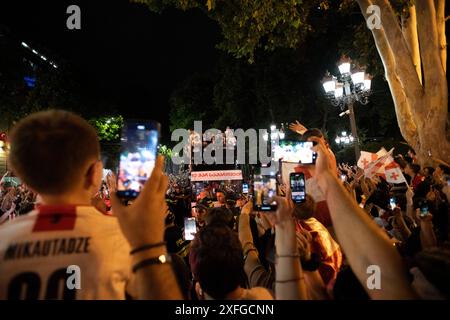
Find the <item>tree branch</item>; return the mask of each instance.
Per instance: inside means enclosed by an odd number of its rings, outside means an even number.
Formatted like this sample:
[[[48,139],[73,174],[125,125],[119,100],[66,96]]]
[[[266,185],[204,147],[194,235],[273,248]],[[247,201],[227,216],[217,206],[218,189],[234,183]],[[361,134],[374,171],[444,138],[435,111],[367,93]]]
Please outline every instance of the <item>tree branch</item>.
[[[402,135],[409,144],[415,147],[418,140],[417,128],[413,118],[412,112],[403,87],[397,74],[396,73],[396,61],[394,57],[393,51],[389,45],[384,29],[377,29],[375,28],[371,30],[373,35],[376,46],[383,63],[385,70],[385,75],[389,85],[392,96],[394,101],[397,120]],[[367,11],[367,7],[373,3],[369,0],[357,0],[362,13],[366,20],[368,19]]]
[[[450,18],[450,15],[444,18],[445,14],[445,0],[435,0],[436,12],[436,18],[438,37],[439,53],[444,71],[446,74],[447,53],[446,32],[446,26],[445,24],[446,20]]]
[[[410,53],[409,53],[405,38],[404,38],[400,28],[399,22],[390,4],[387,0],[374,0],[373,2],[380,7],[381,13],[382,28],[385,32],[386,38],[390,47],[395,54],[394,57],[396,61],[395,68],[396,66],[396,72],[401,82],[406,94],[409,99],[414,99],[422,95],[422,88]]]
[[[408,18],[406,15],[402,15],[402,32],[405,38],[407,46],[412,58],[418,77],[420,83],[422,84],[422,76],[420,55],[419,40],[418,38],[417,27],[416,10],[414,5],[409,7],[408,14]]]
[[[433,93],[439,92],[442,88],[445,78],[445,74],[441,59],[439,47],[436,12],[433,0],[422,0],[420,1],[416,1],[417,11],[417,25],[419,38],[421,49],[421,57],[423,65],[424,75],[424,85],[426,93],[433,95]],[[430,89],[433,92],[429,92]]]

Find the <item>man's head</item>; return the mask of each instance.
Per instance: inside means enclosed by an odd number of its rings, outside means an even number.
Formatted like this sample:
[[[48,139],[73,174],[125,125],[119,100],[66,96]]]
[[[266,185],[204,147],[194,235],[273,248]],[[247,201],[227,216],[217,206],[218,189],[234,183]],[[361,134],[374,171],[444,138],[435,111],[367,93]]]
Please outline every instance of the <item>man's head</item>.
[[[311,196],[307,194],[305,200],[305,202],[301,203],[295,205],[294,212],[294,217],[297,219],[302,220],[306,220],[312,217],[313,217],[314,214],[316,210],[316,204],[314,200]]]
[[[224,207],[214,207],[216,208],[211,208],[207,211],[205,217],[204,215],[204,220],[206,225],[211,225],[216,224],[225,225],[229,227],[229,228],[233,228],[234,226],[235,221],[233,215],[233,214],[228,208]]]
[[[423,175],[426,177],[432,177],[434,172],[434,168],[432,167],[425,167],[423,170]]]
[[[450,167],[449,167],[445,165],[439,164],[436,168],[434,172],[434,174],[435,178],[439,178],[443,176],[444,174],[449,175],[450,175]]]
[[[311,128],[313,129],[308,129],[302,136],[302,140],[307,141],[311,141],[310,137],[316,137],[320,139],[327,145],[327,142],[321,130],[316,128]]]
[[[218,201],[221,205],[225,205],[226,201],[226,197],[224,192],[222,191],[217,191],[216,193],[216,197]]]
[[[102,180],[102,165],[99,160],[100,154],[100,147],[95,129],[80,117],[70,112],[58,110],[50,110],[35,113],[23,119],[16,124],[11,134],[11,147],[9,160],[15,172],[31,189],[44,196],[55,196],[82,191],[87,194],[98,190]]]
[[[405,169],[405,173],[406,173],[410,176],[414,176],[418,174],[419,173],[421,168],[420,165],[411,163],[408,163],[408,164]]]
[[[197,233],[195,238],[191,244],[190,261],[191,268],[195,279],[198,280],[199,286],[196,287],[197,294],[201,297],[203,292],[215,299],[222,299],[242,285],[245,278],[244,267],[243,253],[241,244],[236,233],[230,229],[222,225],[208,225]]]

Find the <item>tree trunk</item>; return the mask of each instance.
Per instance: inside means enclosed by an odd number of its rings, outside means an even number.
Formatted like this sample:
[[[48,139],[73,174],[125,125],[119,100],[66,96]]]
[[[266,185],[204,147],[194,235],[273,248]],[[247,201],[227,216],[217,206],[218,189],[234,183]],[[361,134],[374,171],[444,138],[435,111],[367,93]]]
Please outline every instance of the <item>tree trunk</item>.
[[[417,12],[415,6],[409,7],[410,17],[402,20],[403,31],[401,30],[396,16],[391,6],[387,0],[357,0],[364,17],[368,18],[366,11],[368,6],[373,4],[378,5],[381,11],[382,28],[371,30],[379,53],[385,68],[386,76],[394,102],[397,119],[401,133],[405,139],[416,152],[421,165],[436,165],[442,161],[450,163],[450,143],[447,138],[448,98],[447,80],[445,75],[446,51],[444,55],[442,47],[445,40],[445,22],[443,18],[444,6],[444,0],[424,0],[416,1]]]

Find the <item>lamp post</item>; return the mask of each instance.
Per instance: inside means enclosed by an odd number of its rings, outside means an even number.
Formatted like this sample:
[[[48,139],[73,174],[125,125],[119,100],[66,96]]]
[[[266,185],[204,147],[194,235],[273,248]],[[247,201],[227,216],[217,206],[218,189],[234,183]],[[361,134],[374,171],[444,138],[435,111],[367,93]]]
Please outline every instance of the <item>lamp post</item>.
[[[354,140],[355,156],[357,162],[360,155],[359,142],[354,112],[354,103],[358,102],[363,105],[367,105],[369,101],[368,97],[371,95],[371,77],[363,71],[358,70],[352,73],[351,70],[351,64],[349,60],[342,60],[342,62],[338,67],[340,74],[338,77],[327,74],[323,81],[323,87],[328,98],[333,106],[339,106],[343,111],[346,105],[348,110],[339,114],[342,116],[346,114],[349,115],[352,134]]]

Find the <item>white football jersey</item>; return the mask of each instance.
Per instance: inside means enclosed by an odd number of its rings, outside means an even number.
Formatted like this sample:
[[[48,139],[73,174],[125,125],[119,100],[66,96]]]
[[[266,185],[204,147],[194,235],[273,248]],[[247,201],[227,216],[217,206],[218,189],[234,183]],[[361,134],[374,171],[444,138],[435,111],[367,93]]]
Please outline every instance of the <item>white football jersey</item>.
[[[0,226],[0,299],[125,299],[125,291],[134,296],[134,291],[131,287],[131,261],[129,244],[123,236],[116,217],[106,215],[90,206],[51,206],[41,205],[35,210]]]

